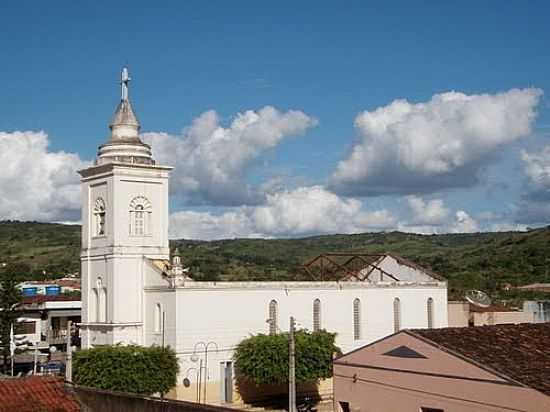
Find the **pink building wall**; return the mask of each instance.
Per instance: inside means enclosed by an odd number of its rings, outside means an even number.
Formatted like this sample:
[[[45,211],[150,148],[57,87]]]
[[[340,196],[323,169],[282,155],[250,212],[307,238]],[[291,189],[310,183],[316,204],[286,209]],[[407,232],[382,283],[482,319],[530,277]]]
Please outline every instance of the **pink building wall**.
[[[336,360],[334,366],[334,390],[335,406],[339,406],[339,402],[348,402],[352,411],[371,412],[402,412],[409,411],[420,412],[422,407],[440,409],[446,412],[501,411],[521,411],[550,412],[550,398],[542,393],[507,380],[471,363],[443,351],[421,340],[402,332],[372,345],[358,350]],[[423,355],[426,359],[393,357],[382,354],[401,346],[405,346]]]

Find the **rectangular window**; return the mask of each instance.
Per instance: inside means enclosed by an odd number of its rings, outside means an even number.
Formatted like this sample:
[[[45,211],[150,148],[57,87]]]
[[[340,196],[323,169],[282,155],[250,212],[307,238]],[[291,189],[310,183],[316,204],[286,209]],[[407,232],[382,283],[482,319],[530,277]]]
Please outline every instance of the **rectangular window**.
[[[20,322],[16,324],[15,332],[13,333],[18,334],[26,335],[30,334],[34,334],[36,330],[36,322],[32,321],[23,321],[25,322]]]
[[[361,338],[361,304],[360,299],[356,298],[353,303],[353,328],[354,340],[360,340]]]
[[[399,298],[395,298],[394,301],[394,309],[393,307],[394,313],[394,332],[396,333],[400,331],[401,329],[401,303]]]
[[[444,412],[444,410],[442,409],[437,408],[421,407],[421,412]]]

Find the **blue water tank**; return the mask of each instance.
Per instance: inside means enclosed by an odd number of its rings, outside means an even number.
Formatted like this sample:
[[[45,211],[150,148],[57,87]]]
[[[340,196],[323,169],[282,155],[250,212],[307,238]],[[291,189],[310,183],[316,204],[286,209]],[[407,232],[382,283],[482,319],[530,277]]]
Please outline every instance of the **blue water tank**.
[[[22,290],[22,296],[36,296],[37,294],[38,288],[36,287],[23,287]]]
[[[61,291],[61,290],[60,286],[56,285],[51,285],[53,286],[47,286],[45,289],[45,294],[49,296],[55,295],[59,295]]]

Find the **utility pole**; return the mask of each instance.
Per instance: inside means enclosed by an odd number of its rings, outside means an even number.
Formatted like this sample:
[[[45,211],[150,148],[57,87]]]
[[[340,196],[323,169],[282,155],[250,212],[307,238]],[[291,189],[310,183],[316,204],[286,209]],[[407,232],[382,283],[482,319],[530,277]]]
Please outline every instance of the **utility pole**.
[[[65,376],[65,380],[69,382],[72,382],[72,354],[71,337],[72,321],[68,320],[67,323],[67,330],[66,353],[66,363]]]
[[[11,371],[11,375],[13,378],[14,374],[14,358],[16,346],[15,342],[14,329],[13,323],[11,324],[10,333],[10,351]]]
[[[295,319],[291,315],[290,319],[289,338],[289,412],[296,412],[296,395],[295,372],[295,339],[294,335],[295,329]]]

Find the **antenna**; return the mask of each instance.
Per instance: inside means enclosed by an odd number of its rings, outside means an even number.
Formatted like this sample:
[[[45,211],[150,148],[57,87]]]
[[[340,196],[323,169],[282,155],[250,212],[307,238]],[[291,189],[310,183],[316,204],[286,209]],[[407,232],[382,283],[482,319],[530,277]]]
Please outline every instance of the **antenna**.
[[[468,290],[465,295],[465,299],[470,303],[476,306],[484,308],[489,307],[491,304],[491,300],[489,296],[484,292],[479,290]]]

